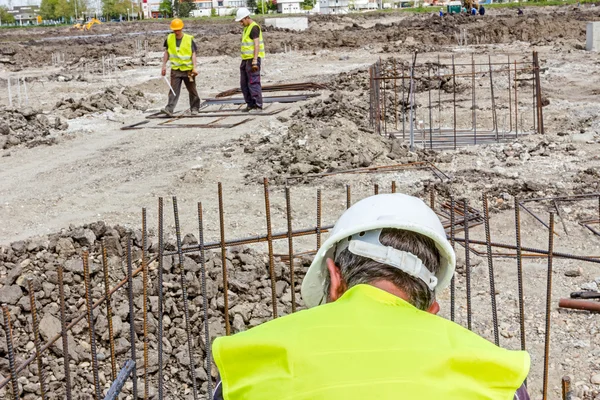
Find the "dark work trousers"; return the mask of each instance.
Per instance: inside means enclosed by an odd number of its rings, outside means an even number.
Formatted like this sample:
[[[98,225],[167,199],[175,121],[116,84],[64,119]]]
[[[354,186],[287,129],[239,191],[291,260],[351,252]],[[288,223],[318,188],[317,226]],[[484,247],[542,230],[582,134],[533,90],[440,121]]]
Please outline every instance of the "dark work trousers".
[[[250,108],[257,107],[262,108],[263,106],[261,82],[260,83],[261,63],[261,58],[258,58],[258,71],[252,73],[252,59],[242,60],[240,67],[240,83],[242,92],[246,103]]]
[[[176,106],[179,98],[182,82],[184,82],[189,94],[190,110],[199,110],[200,104],[200,99],[197,90],[195,80],[198,77],[195,77],[193,83],[188,77],[188,71],[172,70],[171,69],[170,82],[175,94],[174,96],[170,89],[169,90],[168,102],[166,109],[171,112],[174,112]]]

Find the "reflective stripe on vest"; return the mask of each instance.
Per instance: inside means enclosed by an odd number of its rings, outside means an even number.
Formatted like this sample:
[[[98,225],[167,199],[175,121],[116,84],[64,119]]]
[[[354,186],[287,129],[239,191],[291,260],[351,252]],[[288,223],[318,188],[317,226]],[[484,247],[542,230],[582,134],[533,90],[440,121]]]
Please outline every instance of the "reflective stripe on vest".
[[[193,69],[193,63],[192,59],[193,51],[192,46],[193,36],[186,34],[185,33],[181,41],[179,49],[176,45],[176,37],[173,33],[168,35],[167,40],[167,50],[169,54],[169,59],[171,63],[171,68],[175,70],[188,71]]]
[[[258,26],[258,25],[254,20],[251,24],[245,27],[242,35],[241,46],[241,56],[243,60],[250,59],[254,59],[254,40],[250,39],[250,34],[254,26]],[[259,49],[258,57],[264,59],[265,55],[265,50],[263,38],[262,34],[262,30],[259,25]]]
[[[213,355],[222,379],[224,400],[361,400],[370,399],[385,400],[408,399],[431,400],[511,400],[527,376],[530,360],[526,352],[505,350],[450,321],[417,309],[402,299],[369,285],[357,285],[349,290],[337,301],[282,317],[233,336],[217,338],[213,345]]]

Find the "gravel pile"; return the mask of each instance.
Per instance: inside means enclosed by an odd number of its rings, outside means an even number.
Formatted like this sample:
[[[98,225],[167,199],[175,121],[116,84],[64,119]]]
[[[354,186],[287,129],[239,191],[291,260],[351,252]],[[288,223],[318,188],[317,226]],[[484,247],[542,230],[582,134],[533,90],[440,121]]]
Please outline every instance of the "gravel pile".
[[[113,111],[118,107],[126,109],[146,110],[148,106],[148,101],[142,91],[129,87],[125,88],[111,87],[104,90],[104,92],[94,94],[90,96],[76,100],[69,98],[60,101],[55,105],[54,110],[60,113],[69,119],[77,118],[92,113],[109,110]]]
[[[6,149],[23,144],[29,147],[33,147],[44,144],[55,144],[56,137],[48,137],[54,130],[58,131],[68,129],[68,124],[63,118],[50,118],[38,110],[28,107],[19,109],[15,108],[0,108],[0,149]]]

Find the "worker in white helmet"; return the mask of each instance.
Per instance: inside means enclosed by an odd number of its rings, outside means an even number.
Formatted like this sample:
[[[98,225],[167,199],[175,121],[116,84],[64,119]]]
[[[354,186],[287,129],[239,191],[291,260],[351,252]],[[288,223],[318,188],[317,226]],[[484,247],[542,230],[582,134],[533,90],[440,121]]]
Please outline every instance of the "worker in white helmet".
[[[435,297],[450,285],[455,269],[455,254],[437,214],[418,198],[401,194],[382,194],[367,198],[350,207],[337,221],[329,237],[319,250],[306,274],[302,286],[302,297],[308,309],[266,323],[236,335],[216,339],[213,345],[214,358],[221,377],[214,399],[242,400],[277,399],[312,400],[417,399],[421,400],[530,399],[522,385],[529,371],[530,359],[526,352],[505,350],[457,324],[436,315],[440,308]]]
[[[251,112],[258,112],[262,111],[263,103],[261,81],[261,63],[265,56],[265,47],[263,39],[261,27],[254,21],[250,17],[250,11],[246,8],[241,8],[237,10],[235,21],[240,23],[243,28],[241,43],[241,57],[242,61],[240,67],[240,86],[247,106],[244,111]]]

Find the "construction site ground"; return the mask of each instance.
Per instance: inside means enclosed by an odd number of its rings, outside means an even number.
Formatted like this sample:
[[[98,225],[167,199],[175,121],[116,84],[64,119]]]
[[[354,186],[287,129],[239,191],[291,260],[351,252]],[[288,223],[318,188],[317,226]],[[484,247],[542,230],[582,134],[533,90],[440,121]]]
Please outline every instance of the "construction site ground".
[[[225,222],[228,239],[265,233],[263,177],[269,178],[274,232],[286,231],[284,189],[287,176],[342,169],[429,160],[452,178],[443,183],[427,171],[404,171],[304,179],[291,182],[294,229],[315,226],[317,189],[322,189],[323,225],[333,224],[346,205],[346,185],[351,183],[353,200],[367,196],[378,183],[380,192],[388,192],[394,180],[399,191],[428,199],[430,189],[470,200],[472,206],[481,210],[481,193],[489,192],[493,241],[514,244],[514,199],[600,192],[600,57],[585,50],[585,22],[600,20],[600,4],[585,4],[580,7],[528,7],[520,18],[515,9],[489,9],[484,18],[459,16],[441,19],[431,14],[384,13],[310,17],[310,29],[304,32],[265,29],[268,56],[263,62],[262,85],[311,81],[330,85],[315,98],[293,104],[272,104],[267,111],[288,107],[278,115],[250,116],[253,120],[231,128],[145,129],[157,125],[156,119],[136,130],[120,130],[123,126],[140,121],[166,104],[168,88],[159,73],[167,22],[109,23],[84,33],[66,28],[13,29],[0,31],[0,118],[9,118],[7,78],[27,80],[28,105],[22,88],[19,108],[14,80],[11,88],[14,109],[31,109],[38,121],[47,118],[51,127],[42,140],[35,137],[13,144],[0,142],[0,244],[4,245],[99,221],[139,228],[142,207],[147,208],[151,235],[156,235],[157,197],[164,197],[169,205],[165,222],[172,238],[174,230],[170,196],[177,196],[184,234],[197,232],[196,202],[202,201],[205,215],[205,240],[219,241],[217,182],[223,183]],[[417,50],[420,62],[443,60],[471,61],[471,56],[495,60],[530,57],[533,51],[539,51],[546,134],[526,134],[516,141],[433,152],[397,148],[390,139],[377,136],[368,128],[369,95],[367,67],[381,58],[410,61]],[[576,397],[596,400],[600,394],[600,333],[597,314],[558,310],[557,301],[574,291],[600,284],[600,265],[569,260],[554,259],[553,315],[550,373],[550,398],[560,398],[560,377],[571,374]],[[232,22],[186,21],[186,32],[193,34],[198,45],[198,89],[202,99],[239,85],[239,26]],[[541,398],[547,259],[524,260],[527,338],[532,360],[529,389],[533,399]],[[597,200],[561,205],[561,216],[557,216],[555,250],[587,256],[600,256],[600,238],[579,224],[582,219],[600,219]],[[502,346],[519,349],[515,258],[496,258],[494,262]],[[487,259],[473,255],[473,325],[476,332],[492,339]],[[548,245],[548,230],[526,213],[521,212],[523,245],[545,249]],[[460,267],[457,284],[458,321],[465,322],[464,267]],[[319,156],[332,160],[332,149],[353,154],[346,163],[319,165]],[[104,111],[84,111],[91,97],[100,95],[95,102],[106,101]],[[298,239],[297,252],[315,250],[313,239]],[[177,111],[188,109],[187,91],[183,88]],[[442,314],[448,316],[449,293],[441,296]],[[482,225],[471,231],[471,238],[485,240]],[[456,35],[466,28],[467,43],[459,47]],[[236,123],[247,117],[235,115],[217,123]],[[208,123],[216,118],[185,119],[184,123]],[[464,264],[464,248],[457,246],[459,266]],[[280,162],[281,154],[297,158],[290,164]],[[287,246],[283,241],[275,246],[275,252],[285,253]],[[531,206],[546,218],[549,207]],[[0,268],[0,281],[10,271]],[[349,112],[365,117],[345,117]],[[470,110],[461,113],[469,121]]]

